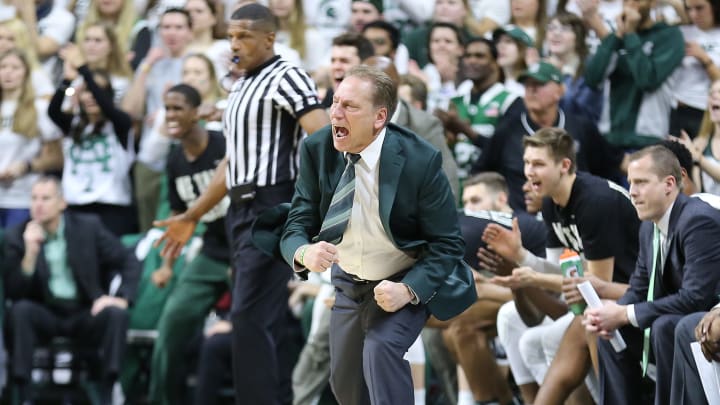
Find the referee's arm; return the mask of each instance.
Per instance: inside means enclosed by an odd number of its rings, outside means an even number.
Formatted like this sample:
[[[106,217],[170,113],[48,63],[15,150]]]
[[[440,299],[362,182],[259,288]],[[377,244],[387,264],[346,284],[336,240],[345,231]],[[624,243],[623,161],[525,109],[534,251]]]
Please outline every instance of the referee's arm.
[[[200,195],[193,205],[188,208],[185,212],[161,221],[154,221],[153,225],[156,227],[167,227],[165,233],[156,241],[155,246],[159,246],[162,242],[166,242],[160,254],[164,257],[178,257],[184,246],[192,235],[200,218],[220,202],[227,192],[225,181],[227,166],[227,156],[220,161],[217,167],[212,179],[206,190]]]
[[[227,193],[226,178],[228,159],[226,155],[218,164],[215,171],[211,182],[203,193],[199,197],[192,206],[188,207],[185,213],[185,216],[197,223],[203,215],[204,215],[219,203]]]
[[[315,108],[302,115],[298,120],[299,124],[308,135],[312,134],[330,123],[329,117],[327,112],[322,108]]]

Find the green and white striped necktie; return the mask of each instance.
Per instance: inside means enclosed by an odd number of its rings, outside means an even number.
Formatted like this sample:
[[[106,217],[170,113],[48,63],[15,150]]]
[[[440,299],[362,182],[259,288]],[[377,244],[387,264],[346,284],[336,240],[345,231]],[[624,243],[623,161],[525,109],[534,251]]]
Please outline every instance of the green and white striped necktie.
[[[346,156],[347,160],[347,164],[333,195],[330,205],[322,224],[321,229],[316,239],[336,244],[341,241],[351,215],[355,188],[355,163],[362,157],[358,154],[348,153]]]

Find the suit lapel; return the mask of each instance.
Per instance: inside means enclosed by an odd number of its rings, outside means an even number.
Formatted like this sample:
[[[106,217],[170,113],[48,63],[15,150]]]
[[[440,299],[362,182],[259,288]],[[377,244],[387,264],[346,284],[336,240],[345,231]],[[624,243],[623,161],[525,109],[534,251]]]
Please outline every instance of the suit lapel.
[[[404,166],[406,157],[394,131],[388,127],[381,153],[379,171],[379,213],[384,228],[387,235],[394,241],[389,224],[390,212],[394,202],[396,195],[401,173]]]
[[[668,260],[669,254],[674,248],[677,222],[681,212],[687,200],[684,195],[680,194],[676,200],[673,206],[668,225],[668,234],[664,244],[662,260],[663,265],[662,272],[662,286],[665,293],[669,291],[674,291],[673,284],[674,270],[670,264],[670,260]]]

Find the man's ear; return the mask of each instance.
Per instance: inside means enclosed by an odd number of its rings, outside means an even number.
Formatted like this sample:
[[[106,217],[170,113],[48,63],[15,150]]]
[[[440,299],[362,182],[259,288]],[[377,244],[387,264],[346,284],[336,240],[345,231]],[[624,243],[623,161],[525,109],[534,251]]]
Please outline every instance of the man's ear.
[[[266,49],[271,50],[273,49],[275,41],[275,32],[268,32],[265,39],[266,39],[265,43],[266,45]]]
[[[378,109],[376,113],[376,118],[373,126],[375,130],[378,130],[384,127],[389,121],[390,117],[388,116],[388,112],[387,108],[383,107],[379,109]]]
[[[508,204],[508,198],[507,193],[503,192],[505,191],[501,191],[499,192],[498,192],[496,197],[497,203],[500,206],[504,206]]]
[[[572,165],[572,161],[568,158],[563,158],[561,161],[561,168],[564,174],[565,173],[566,174],[570,172],[570,169]]]

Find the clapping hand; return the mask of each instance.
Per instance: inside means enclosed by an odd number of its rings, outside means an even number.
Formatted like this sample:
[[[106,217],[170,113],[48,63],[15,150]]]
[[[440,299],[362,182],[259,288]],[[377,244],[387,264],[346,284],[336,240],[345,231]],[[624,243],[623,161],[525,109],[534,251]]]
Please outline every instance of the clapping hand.
[[[512,274],[505,276],[496,276],[490,279],[491,283],[513,289],[523,288],[533,286],[536,282],[535,276],[538,273],[531,268],[525,266],[513,269]]]
[[[489,224],[483,233],[482,240],[487,244],[490,249],[510,261],[519,262],[522,248],[521,235],[517,218],[513,218],[512,229],[511,231],[497,224]]]
[[[478,249],[477,256],[479,260],[480,267],[485,269],[499,276],[507,276],[512,274],[512,270],[516,267],[515,263],[488,249],[482,247]]]

